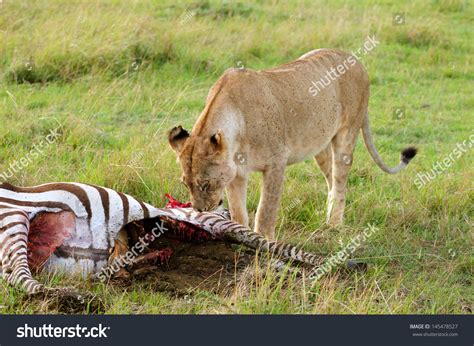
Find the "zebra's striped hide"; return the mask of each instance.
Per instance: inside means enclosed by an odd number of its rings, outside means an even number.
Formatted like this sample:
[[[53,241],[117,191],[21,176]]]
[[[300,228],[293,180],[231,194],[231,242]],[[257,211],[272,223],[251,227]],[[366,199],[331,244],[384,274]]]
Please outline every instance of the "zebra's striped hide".
[[[54,253],[46,255],[46,263],[35,263],[47,270],[64,269],[68,272],[79,269],[86,274],[100,271],[106,264],[109,252],[114,246],[119,231],[130,222],[154,218],[170,219],[194,225],[209,233],[215,238],[243,244],[252,248],[270,252],[285,259],[291,259],[314,266],[321,264],[321,257],[305,252],[290,245],[269,241],[245,227],[231,221],[220,213],[198,212],[190,208],[158,208],[138,200],[131,196],[100,186],[72,182],[70,183],[50,183],[32,187],[17,187],[7,183],[0,184],[0,262],[3,276],[8,283],[22,288],[29,293],[39,292],[44,289],[43,285],[33,278],[28,260],[28,243],[34,241],[53,248]],[[49,239],[46,234],[53,231],[57,233]],[[58,216],[48,221],[51,212]],[[36,231],[30,233],[30,228]],[[59,239],[58,244],[53,243]]]

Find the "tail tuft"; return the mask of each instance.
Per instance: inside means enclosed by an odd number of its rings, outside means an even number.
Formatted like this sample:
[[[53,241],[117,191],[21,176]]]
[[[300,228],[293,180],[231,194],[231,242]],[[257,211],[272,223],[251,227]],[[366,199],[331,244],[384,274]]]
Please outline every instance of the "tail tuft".
[[[406,147],[401,153],[401,161],[406,164],[407,164],[416,156],[417,152],[418,151],[416,147]]]

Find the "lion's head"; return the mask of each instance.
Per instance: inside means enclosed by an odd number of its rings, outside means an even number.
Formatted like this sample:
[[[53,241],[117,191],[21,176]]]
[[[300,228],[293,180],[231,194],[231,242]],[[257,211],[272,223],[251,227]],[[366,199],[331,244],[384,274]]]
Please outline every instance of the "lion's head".
[[[210,211],[215,209],[223,203],[224,193],[225,188],[236,176],[237,168],[229,150],[224,134],[221,129],[212,135],[198,135],[190,134],[180,126],[176,126],[170,131],[168,137],[170,145],[177,154],[178,160],[181,166],[183,174],[181,180],[186,186],[190,193],[193,208],[199,211]]]

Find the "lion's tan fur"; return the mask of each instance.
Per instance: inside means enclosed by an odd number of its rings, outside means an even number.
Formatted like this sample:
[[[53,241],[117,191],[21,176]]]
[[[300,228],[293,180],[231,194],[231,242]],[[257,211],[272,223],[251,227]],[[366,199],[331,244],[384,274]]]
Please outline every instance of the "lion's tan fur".
[[[224,187],[227,193],[232,218],[241,224],[248,225],[246,202],[247,181],[250,172],[259,171],[263,173],[263,185],[255,223],[255,231],[263,234],[269,238],[273,238],[286,166],[313,156],[325,176],[329,190],[328,203],[328,223],[338,226],[343,220],[347,177],[352,164],[352,156],[358,134],[366,121],[369,92],[369,80],[365,68],[351,55],[337,50],[321,49],[306,54],[299,59],[273,69],[258,71],[243,69],[228,69],[209,92],[205,108],[197,120],[190,135],[180,127],[172,130],[169,137],[170,143],[177,153],[183,172],[183,180],[190,190],[194,208],[205,210],[216,207],[222,199]],[[353,62],[347,70],[315,95],[309,91],[314,82],[320,80],[330,70],[342,65],[348,66],[347,60]],[[363,131],[368,131],[368,122]]]

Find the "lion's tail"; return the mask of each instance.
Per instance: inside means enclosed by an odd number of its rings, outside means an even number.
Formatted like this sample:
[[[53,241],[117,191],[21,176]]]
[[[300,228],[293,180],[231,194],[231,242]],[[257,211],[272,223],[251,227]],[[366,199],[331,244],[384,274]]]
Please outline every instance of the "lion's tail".
[[[417,153],[417,149],[414,147],[407,147],[401,152],[400,163],[396,166],[392,168],[387,166],[383,161],[374,145],[368,117],[368,114],[366,114],[363,125],[361,129],[365,145],[368,151],[375,162],[384,172],[391,174],[395,174],[399,172],[407,166],[410,161],[414,158]]]

